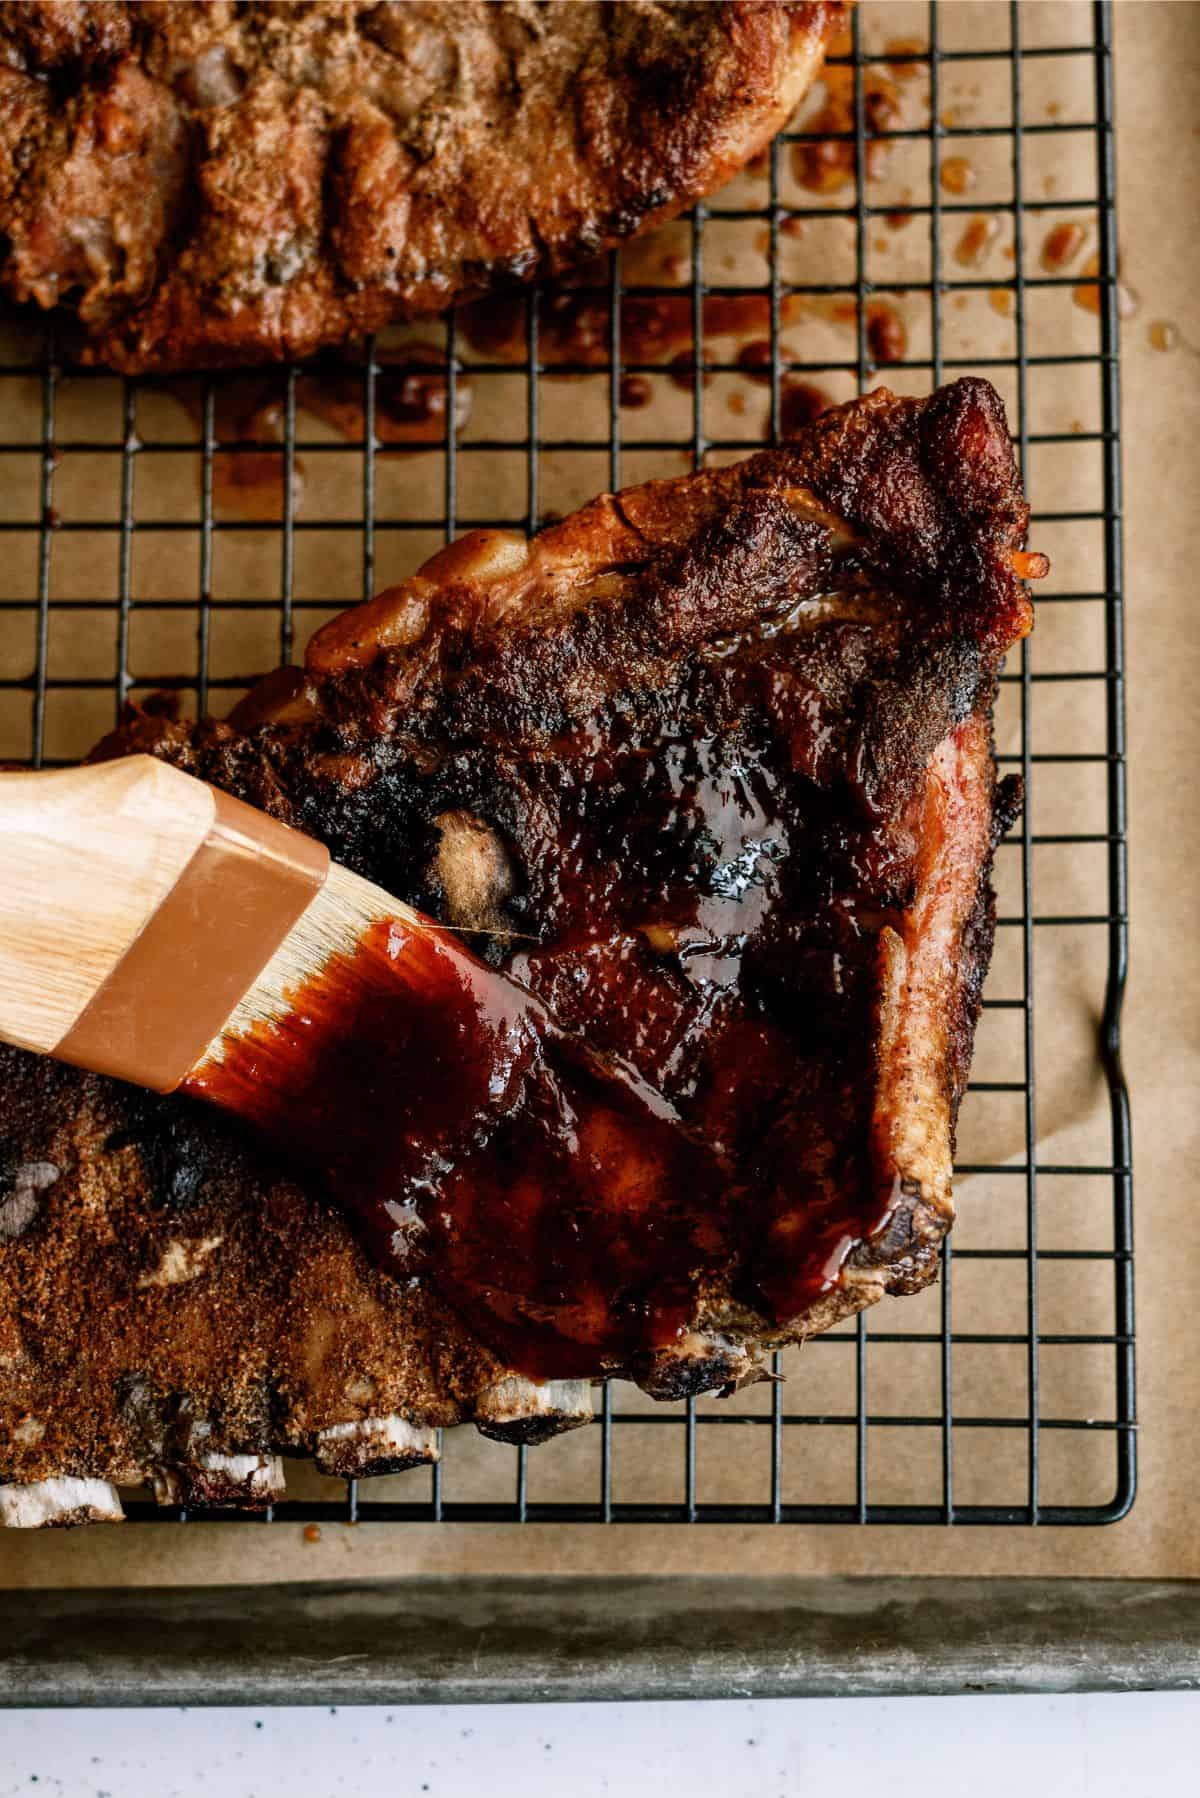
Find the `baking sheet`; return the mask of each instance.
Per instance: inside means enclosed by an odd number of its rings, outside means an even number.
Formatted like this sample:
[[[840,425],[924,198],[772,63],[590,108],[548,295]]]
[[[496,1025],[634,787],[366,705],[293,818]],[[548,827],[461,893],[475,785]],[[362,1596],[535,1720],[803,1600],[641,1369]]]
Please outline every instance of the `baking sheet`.
[[[292,1525],[159,1526],[0,1538],[0,1584],[163,1584],[380,1577],[414,1573],[911,1572],[1184,1575],[1200,1571],[1185,1507],[1200,1474],[1200,1455],[1189,1427],[1197,1396],[1189,1327],[1200,1282],[1200,1246],[1190,1222],[1197,1066],[1189,866],[1198,842],[1188,754],[1199,731],[1183,677],[1198,631],[1184,547],[1198,468],[1185,420],[1198,404],[1195,205],[1199,194],[1200,8],[1126,0],[1116,8],[1121,237],[1126,278],[1140,303],[1124,332],[1134,956],[1125,1038],[1135,1102],[1142,1463],[1140,1498],[1130,1518],[1106,1530],[519,1526],[325,1526],[314,1544]],[[1039,932],[1037,946],[1039,1149],[1042,1160],[1091,1162],[1109,1158],[1107,1103],[1092,1044],[1104,968],[1104,934]],[[1109,1181],[1042,1182],[1041,1229],[1047,1247],[1111,1242]],[[1043,1435],[1043,1499],[1103,1502],[1111,1491],[1111,1439],[1072,1432],[1066,1447]],[[940,1444],[935,1432],[875,1432],[871,1498],[933,1498]],[[995,1497],[1002,1478],[1024,1500],[1023,1431],[956,1433],[956,1498]],[[1101,747],[1103,691],[1040,687],[1034,717],[1034,749]],[[1103,652],[1098,607],[1044,607],[1034,645],[1035,669],[1096,666]],[[959,1245],[1020,1241],[1023,1182],[961,1181]],[[700,1431],[702,1496],[760,1498],[765,1486],[749,1431]],[[1019,1411],[1025,1402],[1019,1347],[1011,1367],[995,1351],[955,1354],[958,1412]],[[937,1350],[895,1343],[871,1350],[871,1409],[920,1409]],[[620,1431],[615,1496],[653,1496],[661,1479],[678,1492],[675,1431]],[[1042,1329],[1111,1329],[1111,1270],[1101,1265],[1096,1279],[1042,1280]],[[359,596],[359,551],[333,531],[314,534],[296,573],[298,594],[344,603]],[[1043,512],[1100,503],[1095,445],[1073,456],[1030,461],[1032,500]],[[1034,791],[1036,830],[1103,828],[1100,783],[1045,770]],[[530,1456],[531,1498],[594,1490],[595,1431],[561,1439]],[[1095,371],[1083,387],[1044,369],[1030,374],[1030,426],[1040,430],[1097,424]],[[1043,1411],[1052,1414],[1057,1379],[1064,1410],[1111,1403],[1110,1351],[1043,1364]],[[955,1282],[956,1328],[1022,1328],[1023,1266],[1012,1289],[991,1277],[973,1290],[959,1262]],[[56,614],[55,673],[112,666],[111,615]],[[1059,911],[1095,909],[1103,870],[1061,850],[1040,852],[1034,878]],[[55,542],[56,597],[117,590],[111,538],[101,558],[85,534]],[[120,459],[65,462],[56,473],[55,505],[80,517],[114,515],[111,481]],[[162,673],[193,665],[193,615],[135,614],[149,634],[131,652],[137,669]],[[306,479],[300,502],[328,517],[355,515],[362,458],[333,450]],[[266,609],[214,642],[214,669],[232,678],[268,665],[277,652],[277,619]],[[228,539],[232,559],[215,576],[247,594],[278,592],[278,530]],[[66,694],[48,715],[48,752],[78,754],[110,723],[108,698]],[[1035,537],[1056,563],[1048,592],[1096,586],[1095,535],[1046,524]],[[195,551],[166,537],[148,539],[134,592],[195,596]],[[512,1456],[463,1430],[448,1443],[448,1473],[463,1496],[511,1478]],[[995,1102],[965,1113],[961,1160],[1010,1160],[1020,1155],[1019,1120]],[[813,1346],[793,1361],[791,1384],[808,1410],[832,1404],[852,1351]],[[63,388],[72,433],[112,432],[119,420],[119,383]],[[945,354],[987,354],[1010,325],[981,295],[951,323]],[[1043,63],[1026,85],[1026,119],[1091,102],[1067,66]],[[1090,9],[1056,3],[1023,7],[1027,41],[1064,42],[1090,35]],[[804,1437],[819,1465],[792,1467],[806,1495],[839,1496],[848,1459],[829,1431]],[[440,456],[387,461],[385,505],[413,505],[438,490]],[[593,456],[575,456],[542,502],[564,510],[607,483],[604,434]],[[978,47],[1006,42],[1007,10],[989,1],[943,9],[950,30]],[[1046,139],[1054,158],[1043,167],[1027,139],[1026,194],[1048,179],[1069,179],[1071,155],[1091,156],[1092,135]],[[1030,311],[1030,333],[1078,333],[1082,351],[1095,350],[1095,320],[1062,293],[1059,312]],[[974,65],[961,65],[942,97],[966,121],[991,98]],[[936,1328],[936,1293],[873,1313],[887,1330]],[[384,535],[377,583],[393,579],[437,545]],[[543,431],[556,434],[553,411],[582,416],[579,387],[543,382]],[[1016,991],[1019,931],[1002,932],[991,992]],[[493,392],[477,386],[475,428],[489,432],[512,406],[500,377]],[[178,458],[178,488],[160,503],[198,507],[190,458]],[[34,455],[4,501],[33,517]],[[663,456],[628,450],[623,479],[663,472]],[[10,633],[0,644],[5,669],[28,668],[30,643]],[[155,428],[195,433],[187,414],[168,396]],[[1004,1042],[984,1029],[976,1073],[1007,1056]],[[33,571],[13,555],[5,595],[28,594]],[[900,278],[911,231],[876,252]],[[1152,322],[1170,320],[1181,340],[1167,352],[1150,346]],[[472,493],[467,477],[464,510],[513,499]],[[30,381],[31,436],[37,437],[38,382]],[[298,640],[326,613],[298,614]],[[631,439],[645,426],[646,412],[625,417]],[[1002,749],[1016,720],[1001,709]],[[980,157],[981,182],[1004,178]],[[797,241],[795,264],[817,246]]]

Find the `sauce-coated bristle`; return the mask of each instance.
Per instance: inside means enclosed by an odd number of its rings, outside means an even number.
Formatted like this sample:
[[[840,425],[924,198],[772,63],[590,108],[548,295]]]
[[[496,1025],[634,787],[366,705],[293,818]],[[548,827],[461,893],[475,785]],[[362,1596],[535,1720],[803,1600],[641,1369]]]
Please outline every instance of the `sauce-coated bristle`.
[[[375,885],[334,862],[325,883],[223,1027],[208,1045],[201,1063],[222,1060],[227,1039],[243,1037],[256,1023],[275,1023],[292,1011],[292,996],[302,986],[323,974],[335,958],[353,958],[367,930],[382,920],[393,919],[414,930],[430,928],[417,913]]]

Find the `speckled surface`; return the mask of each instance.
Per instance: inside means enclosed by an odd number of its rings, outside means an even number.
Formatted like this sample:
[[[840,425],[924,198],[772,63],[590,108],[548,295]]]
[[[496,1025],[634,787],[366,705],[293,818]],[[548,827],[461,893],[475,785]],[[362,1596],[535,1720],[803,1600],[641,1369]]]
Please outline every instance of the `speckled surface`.
[[[1097,1697],[854,1700],[386,1709],[75,1712],[13,1712],[4,1717],[0,1798],[129,1798],[137,1791],[161,1798],[350,1797],[369,1790],[395,1798],[477,1798],[551,1798],[706,1789],[733,1798],[791,1798],[844,1777],[849,1743],[859,1764],[887,1766],[886,1798],[1009,1798],[1022,1789],[1055,1793],[1055,1798],[1133,1798],[1171,1785],[1192,1761],[1200,1717],[1200,1694],[1141,1694]]]

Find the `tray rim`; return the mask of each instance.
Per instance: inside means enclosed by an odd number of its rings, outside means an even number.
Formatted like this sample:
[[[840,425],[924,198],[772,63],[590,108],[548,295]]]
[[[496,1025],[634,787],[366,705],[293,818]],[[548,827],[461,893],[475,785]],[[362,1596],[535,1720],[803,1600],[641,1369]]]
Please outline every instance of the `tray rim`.
[[[1200,1689],[1200,1580],[693,1576],[636,1578],[544,1576],[463,1579],[448,1575],[384,1581],[148,1588],[37,1588],[10,1593],[0,1653],[0,1708],[523,1702],[1087,1692]]]

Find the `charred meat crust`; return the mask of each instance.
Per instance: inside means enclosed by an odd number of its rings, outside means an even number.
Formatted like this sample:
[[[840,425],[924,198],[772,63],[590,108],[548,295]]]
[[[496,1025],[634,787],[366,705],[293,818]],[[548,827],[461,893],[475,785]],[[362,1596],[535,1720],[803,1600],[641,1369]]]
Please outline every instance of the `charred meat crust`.
[[[1028,520],[1000,403],[987,383],[965,380],[921,403],[880,393],[823,418],[794,445],[725,469],[605,497],[533,539],[463,538],[407,582],[337,620],[311,644],[306,668],[270,677],[223,723],[182,724],[164,708],[135,711],[97,754],[150,750],[322,837],[346,864],[469,931],[479,951],[535,988],[568,1025],[627,1058],[739,1161],[755,1198],[755,1239],[740,1241],[730,1274],[695,1287],[692,1323],[665,1349],[622,1369],[660,1397],[729,1389],[759,1376],[767,1349],[814,1334],[884,1294],[927,1283],[950,1219],[949,1154],[993,932],[989,855],[1020,794],[995,780],[988,721],[1001,655],[1030,625],[1029,598],[1011,568]],[[344,1423],[400,1418],[418,1431],[472,1417],[506,1439],[529,1440],[586,1418],[581,1400],[523,1408],[512,1368],[433,1292],[392,1282],[371,1268],[346,1226],[213,1115],[4,1051],[6,1184],[0,1202],[0,1478],[145,1477],[198,1455],[313,1451]],[[789,1308],[786,1244],[841,1180],[861,1184],[867,1222],[821,1292]],[[19,1190],[8,1237],[3,1202]]]
[[[825,43],[845,16],[841,5],[777,0],[541,6],[526,0],[405,0],[401,3],[256,4],[14,0],[0,11],[0,221],[10,243],[2,280],[13,298],[77,307],[96,359],[135,372],[298,357],[505,282],[554,272],[668,218],[736,173],[787,119],[818,69]]]

